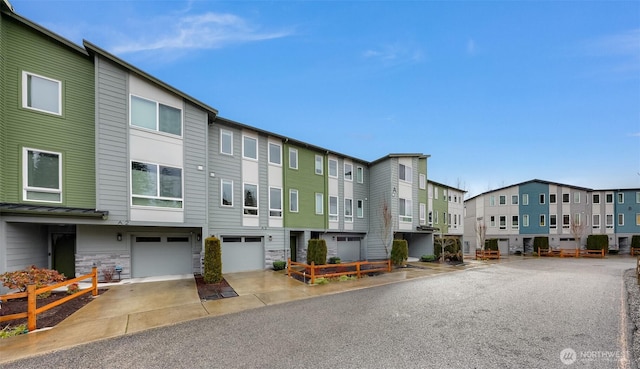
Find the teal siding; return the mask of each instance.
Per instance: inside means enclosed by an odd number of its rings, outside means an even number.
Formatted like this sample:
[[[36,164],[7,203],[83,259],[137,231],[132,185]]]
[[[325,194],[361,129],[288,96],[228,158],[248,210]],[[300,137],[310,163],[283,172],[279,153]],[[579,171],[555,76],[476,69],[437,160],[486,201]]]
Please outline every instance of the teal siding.
[[[640,234],[640,225],[637,224],[637,218],[640,213],[640,204],[636,200],[636,195],[640,190],[621,190],[614,193],[615,209],[615,214],[614,225],[616,233]],[[624,223],[622,226],[618,225],[618,218],[621,213],[624,217]],[[618,203],[618,196],[623,195],[623,203]]]
[[[520,198],[519,205],[519,217],[521,220],[521,224],[525,214],[529,216],[529,227],[520,226],[520,234],[549,234],[549,185],[544,183],[536,182],[531,182],[519,185],[519,194]],[[528,194],[529,200],[528,205],[524,205],[522,200],[524,194]],[[545,225],[540,227],[540,215],[545,214]],[[540,194],[544,194],[545,200],[544,204],[539,203]]]

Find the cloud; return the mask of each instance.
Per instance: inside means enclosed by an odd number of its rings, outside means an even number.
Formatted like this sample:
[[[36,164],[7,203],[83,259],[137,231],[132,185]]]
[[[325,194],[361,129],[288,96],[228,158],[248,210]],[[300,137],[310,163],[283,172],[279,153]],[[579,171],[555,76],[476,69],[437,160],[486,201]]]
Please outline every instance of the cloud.
[[[640,69],[640,28],[637,28],[616,34],[608,35],[586,41],[585,46],[586,52],[590,55],[604,58],[615,59],[614,63],[611,68],[613,71],[622,72],[633,72],[634,76]]]
[[[164,51],[173,50],[216,49],[232,44],[260,41],[280,38],[290,36],[294,32],[290,30],[274,31],[264,31],[235,15],[208,12],[204,14],[183,16],[176,19],[164,17],[149,20],[140,36],[110,48],[114,53],[121,54],[160,50]],[[141,35],[151,35],[146,37]]]
[[[630,136],[633,137],[640,137],[640,132],[634,132],[636,133],[631,133]]]
[[[424,58],[424,55],[421,49],[411,46],[405,46],[397,44],[387,44],[375,49],[370,49],[363,51],[362,56],[366,59],[377,60],[389,65],[395,65],[421,62]]]

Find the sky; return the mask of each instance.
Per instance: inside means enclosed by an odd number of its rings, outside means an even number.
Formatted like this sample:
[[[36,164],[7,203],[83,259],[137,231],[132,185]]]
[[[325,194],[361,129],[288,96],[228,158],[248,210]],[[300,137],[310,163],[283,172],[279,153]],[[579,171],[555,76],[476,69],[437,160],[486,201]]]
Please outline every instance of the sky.
[[[422,153],[428,155],[428,179],[467,191],[469,196],[534,179],[596,189],[640,188],[640,1],[145,1],[57,1],[9,0],[18,14],[74,42],[87,40],[189,95],[219,110],[219,116],[370,162],[391,153]]]

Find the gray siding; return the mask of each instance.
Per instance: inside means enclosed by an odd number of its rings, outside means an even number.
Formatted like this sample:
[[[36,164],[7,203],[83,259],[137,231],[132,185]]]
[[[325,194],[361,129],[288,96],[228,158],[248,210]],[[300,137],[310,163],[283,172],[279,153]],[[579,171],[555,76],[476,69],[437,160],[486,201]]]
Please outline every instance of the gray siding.
[[[369,232],[369,221],[371,220],[371,216],[368,211],[370,206],[369,191],[371,181],[368,166],[360,163],[354,162],[354,200],[354,232]],[[363,200],[364,212],[364,218],[357,218],[357,200]],[[356,173],[359,166],[363,168],[364,178],[363,183],[358,183],[355,173]]]
[[[396,223],[397,213],[394,202],[391,197],[391,192],[394,175],[394,168],[398,166],[392,165],[392,158],[375,164],[369,169],[370,179],[370,187],[371,189],[368,203],[369,205],[368,213],[370,221],[369,234],[367,242],[367,259],[384,259],[388,257],[383,241],[382,232],[383,234],[382,206],[385,199],[387,200],[391,208],[393,229],[397,229]],[[388,246],[390,253],[390,243]],[[390,242],[390,239],[386,241]]]
[[[189,104],[186,104],[184,116],[184,195],[185,223],[197,225],[201,226],[206,224],[207,200],[207,141],[207,116],[205,112]],[[204,168],[200,171],[198,167]]]
[[[128,219],[129,193],[127,125],[127,72],[100,57],[96,57],[95,64],[96,70],[96,194],[97,209],[109,211],[109,220],[113,222],[124,221]]]
[[[6,230],[7,248],[6,257],[7,271],[12,271],[24,269],[32,265],[43,268],[49,268],[47,233],[47,227],[39,224],[17,223],[6,223]]]

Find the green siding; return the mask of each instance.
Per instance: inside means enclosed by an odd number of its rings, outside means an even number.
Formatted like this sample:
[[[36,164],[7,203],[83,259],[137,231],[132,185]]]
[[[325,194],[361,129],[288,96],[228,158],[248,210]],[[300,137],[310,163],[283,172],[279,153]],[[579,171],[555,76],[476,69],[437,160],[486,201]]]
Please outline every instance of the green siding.
[[[434,196],[432,200],[433,201],[434,222],[433,226],[439,228],[441,233],[448,233],[448,224],[446,223],[447,219],[442,214],[447,213],[448,218],[448,204],[445,197],[444,198],[443,192],[446,188],[433,183]],[[436,211],[438,214],[438,223],[435,223],[435,215]],[[438,195],[437,200],[435,195],[435,191],[438,191]]]
[[[62,206],[72,207],[95,208],[95,158],[94,67],[90,57],[70,48],[11,18],[3,17],[2,30],[3,81],[2,90],[4,108],[2,116],[6,123],[3,122],[2,169],[4,194],[3,201],[22,203],[22,148],[27,147],[58,152],[62,153]],[[62,82],[62,117],[21,108],[22,71],[26,71],[57,80]]]
[[[5,151],[4,147],[6,146],[5,135],[5,98],[0,98],[0,202],[6,202],[5,191],[4,193],[5,171]],[[6,36],[4,16],[0,14],[0,96],[6,96],[5,83],[5,66],[4,57],[7,53],[5,47],[5,42]]]
[[[420,203],[422,203],[426,204],[427,202],[427,159],[421,159],[423,158],[419,159],[418,160],[418,182],[419,180],[419,175],[422,174],[425,176],[425,187],[424,189],[420,189],[418,185],[418,199]],[[426,211],[428,212],[428,208]]]
[[[288,228],[321,229],[325,229],[328,210],[327,205],[328,200],[326,193],[326,157],[324,161],[325,169],[322,176],[315,174],[315,155],[320,153],[300,147],[286,144],[284,146],[284,171],[285,185],[284,197],[285,212],[284,225]],[[299,213],[293,213],[289,211],[289,189],[297,189],[299,201]],[[319,215],[315,214],[315,193],[324,193],[324,215]],[[289,168],[289,148],[295,148],[298,152],[298,170]]]

